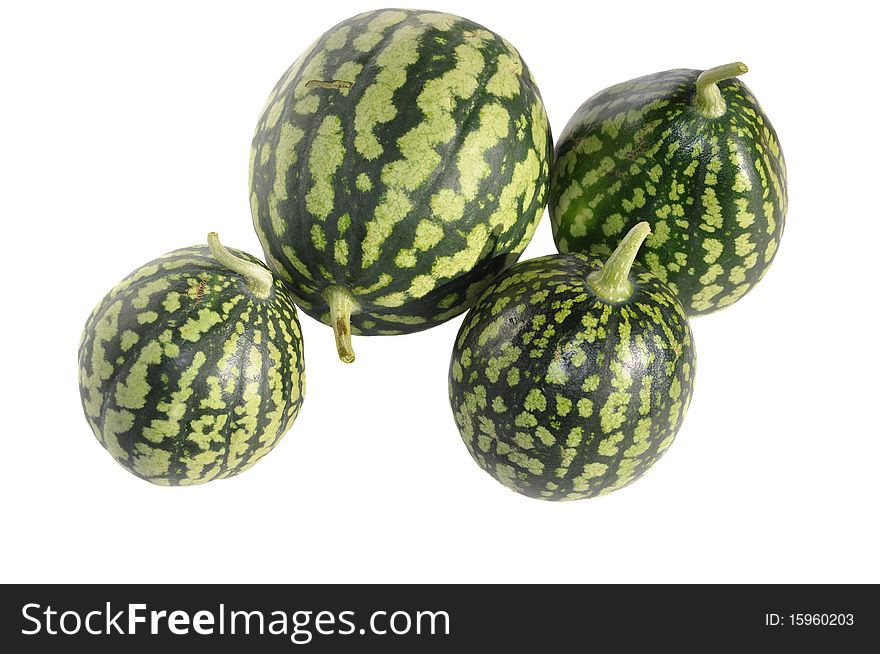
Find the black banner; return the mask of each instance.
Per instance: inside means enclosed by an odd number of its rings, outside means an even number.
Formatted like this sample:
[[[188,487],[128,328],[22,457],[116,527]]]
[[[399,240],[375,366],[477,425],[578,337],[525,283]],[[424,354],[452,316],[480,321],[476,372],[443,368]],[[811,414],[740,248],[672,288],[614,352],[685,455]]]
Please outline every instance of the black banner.
[[[87,647],[89,652],[118,652],[120,645],[139,643],[161,647],[163,652],[191,651],[194,646],[209,646],[215,651],[284,652],[378,651],[387,652],[444,652],[467,645],[485,645],[497,650],[544,652],[556,645],[588,650],[598,644],[630,652],[635,646],[680,646],[707,651],[738,645],[849,647],[874,640],[880,633],[876,586],[811,585],[770,586],[664,585],[581,585],[561,586],[539,585],[475,586],[461,585],[178,585],[22,585],[0,587],[0,645],[47,651],[65,651],[69,647]]]

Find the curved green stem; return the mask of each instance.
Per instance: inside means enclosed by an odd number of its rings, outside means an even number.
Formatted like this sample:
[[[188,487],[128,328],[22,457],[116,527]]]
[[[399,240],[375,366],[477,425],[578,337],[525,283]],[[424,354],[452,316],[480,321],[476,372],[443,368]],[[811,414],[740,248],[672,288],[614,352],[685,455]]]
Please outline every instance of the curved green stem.
[[[748,69],[746,65],[740,62],[734,62],[703,71],[696,80],[696,92],[693,98],[693,103],[698,112],[708,118],[718,118],[726,112],[726,103],[717,85],[718,82],[746,73]]]
[[[273,277],[271,272],[265,268],[253,262],[244,259],[235,255],[220,243],[217,232],[210,232],[207,238],[209,249],[213,257],[222,265],[232,271],[240,274],[245,277],[247,286],[255,296],[261,299],[268,299],[273,283]]]
[[[338,355],[341,360],[346,363],[354,363],[355,357],[351,342],[351,330],[350,317],[352,313],[358,309],[357,303],[350,291],[340,286],[330,286],[321,294],[329,305],[331,326],[334,331]]]
[[[648,222],[640,222],[629,231],[599,271],[595,271],[588,276],[587,281],[589,285],[599,298],[608,302],[623,302],[630,298],[634,290],[634,286],[629,278],[632,265],[643,242],[651,231]]]

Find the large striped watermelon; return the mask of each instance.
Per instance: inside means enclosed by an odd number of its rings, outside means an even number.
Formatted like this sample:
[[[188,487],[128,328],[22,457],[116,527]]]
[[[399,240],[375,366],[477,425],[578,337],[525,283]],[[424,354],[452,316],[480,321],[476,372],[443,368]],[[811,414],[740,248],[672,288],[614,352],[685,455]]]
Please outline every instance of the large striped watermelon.
[[[638,221],[649,221],[653,231],[639,260],[671,286],[691,315],[708,313],[736,302],[764,276],[775,255],[783,230],[787,206],[786,165],[775,131],[750,90],[734,76],[747,70],[739,63],[703,71],[678,69],[638,78],[606,89],[587,100],[572,117],[558,142],[551,184],[550,212],[558,250],[607,256],[620,236]]]
[[[293,422],[302,404],[304,387],[303,347],[295,306],[283,285],[256,259],[244,253],[226,250],[212,233],[208,245],[176,250],[133,271],[98,304],[86,323],[79,350],[79,385],[84,412],[98,440],[120,464],[141,478],[161,485],[188,485],[231,476],[249,468],[274,447]]]
[[[341,359],[353,361],[349,332],[368,335],[409,333],[431,327],[466,310],[485,286],[523,252],[545,208],[552,142],[546,114],[537,87],[516,49],[501,37],[469,20],[438,12],[388,9],[358,15],[335,26],[316,40],[283,75],[272,92],[257,125],[251,153],[251,206],[255,227],[270,266],[287,283],[297,303],[310,315],[334,327]]]
[[[634,227],[606,263],[580,254],[553,255],[515,264],[490,286],[465,318],[454,346],[449,377],[450,397],[455,419],[468,450],[480,466],[502,483],[521,494],[548,500],[571,500],[605,494],[638,479],[667,449],[678,431],[690,401],[695,370],[695,351],[685,310],[665,283],[632,260],[649,230],[645,222]]]

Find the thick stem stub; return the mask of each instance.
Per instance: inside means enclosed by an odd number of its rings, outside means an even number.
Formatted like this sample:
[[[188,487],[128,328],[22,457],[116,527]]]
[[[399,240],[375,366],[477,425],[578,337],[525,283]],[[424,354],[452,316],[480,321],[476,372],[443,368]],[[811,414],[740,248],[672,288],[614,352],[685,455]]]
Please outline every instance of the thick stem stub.
[[[717,85],[718,82],[746,73],[748,69],[746,65],[740,62],[734,62],[703,71],[696,80],[696,90],[693,100],[694,107],[704,116],[708,118],[718,118],[726,112],[726,103]]]
[[[357,303],[350,291],[340,286],[330,286],[322,294],[330,309],[330,324],[333,329],[339,358],[346,363],[352,363],[356,360],[351,341],[351,325],[350,320],[351,314],[358,309]]]
[[[217,232],[210,232],[207,237],[208,246],[213,257],[224,267],[245,277],[248,288],[255,296],[261,299],[268,299],[274,282],[272,274],[269,270],[251,261],[238,257],[221,244]]]
[[[588,284],[600,299],[609,302],[623,302],[629,299],[634,291],[634,286],[629,278],[631,269],[636,256],[643,242],[651,231],[649,223],[645,222],[640,222],[629,231],[605,263],[602,268],[590,274],[587,279]]]

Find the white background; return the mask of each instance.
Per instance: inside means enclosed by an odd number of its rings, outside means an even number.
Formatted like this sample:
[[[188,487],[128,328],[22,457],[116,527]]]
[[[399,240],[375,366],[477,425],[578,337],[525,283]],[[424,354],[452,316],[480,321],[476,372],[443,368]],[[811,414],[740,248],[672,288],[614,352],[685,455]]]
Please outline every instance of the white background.
[[[765,2],[707,3],[425,2],[423,7],[462,14],[502,34],[518,47],[540,85],[556,135],[583,100],[610,84],[673,67],[703,68],[742,59],[752,70],[744,77],[776,127],[787,158],[790,183],[789,219],[775,264],[760,286],[732,308],[693,321],[699,361],[695,396],[679,437],[661,462],[640,481],[603,499],[549,504],[513,494],[477,468],[458,435],[447,399],[447,363],[461,318],[418,335],[354,339],[359,361],[349,367],[337,361],[330,330],[302,314],[308,384],[304,408],[288,436],[258,466],[240,477],[191,488],[160,488],[128,475],[99,445],[81,414],[75,358],[82,325],[95,303],[130,270],[171,249],[202,242],[208,230],[218,230],[225,243],[260,254],[246,199],[250,138],[265,98],[282,72],[314,38],[343,18],[379,6],[365,2],[245,3],[6,3],[0,13],[0,259],[3,273],[0,450],[0,581],[183,582],[710,582],[878,582],[878,441],[877,198],[878,146],[874,24],[856,3],[837,2],[822,9]],[[545,216],[524,258],[554,252],[549,221]]]

